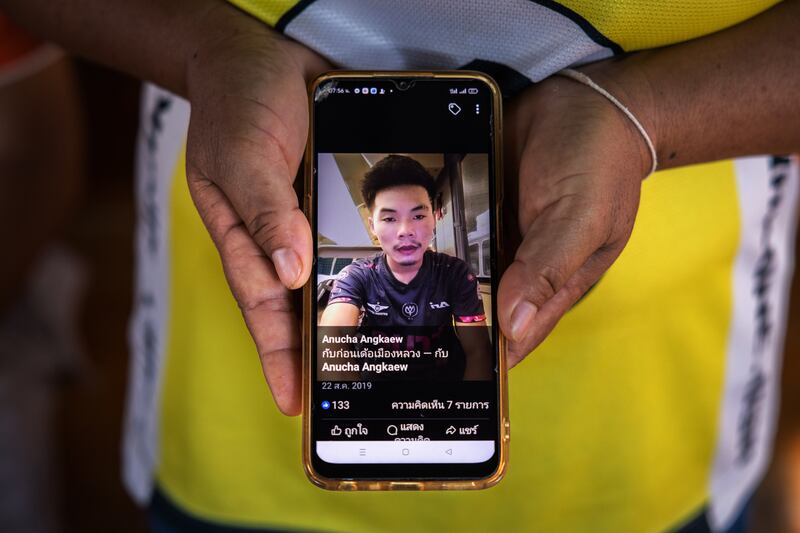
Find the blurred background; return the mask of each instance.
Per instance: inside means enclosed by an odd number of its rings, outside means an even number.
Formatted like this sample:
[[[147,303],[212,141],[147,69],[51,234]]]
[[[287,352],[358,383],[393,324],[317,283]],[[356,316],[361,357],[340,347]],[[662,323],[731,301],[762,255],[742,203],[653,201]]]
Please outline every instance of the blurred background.
[[[132,291],[134,210],[133,195],[133,163],[140,86],[136,81],[94,65],[70,59],[22,37],[15,55],[0,55],[0,239],[3,244],[0,266],[0,531],[139,532],[148,530],[145,516],[126,495],[120,482],[120,442],[127,369],[126,331]],[[752,506],[752,531],[800,533],[800,283],[794,279],[784,367],[782,402],[773,463]]]
[[[0,14],[0,33],[5,39],[0,48],[0,242],[4,243],[0,264],[0,532],[99,531],[147,531],[145,516],[122,490],[120,471],[120,440],[127,369],[127,320],[131,305],[133,257],[133,151],[138,119],[139,83],[90,64],[66,59],[59,51],[18,34],[6,39],[10,32]]]

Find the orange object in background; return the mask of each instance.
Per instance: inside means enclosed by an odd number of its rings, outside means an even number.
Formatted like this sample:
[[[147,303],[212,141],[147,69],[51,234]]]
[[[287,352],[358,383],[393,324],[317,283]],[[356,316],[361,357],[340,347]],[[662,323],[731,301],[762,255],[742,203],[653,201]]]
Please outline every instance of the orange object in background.
[[[0,69],[4,68],[20,58],[26,55],[42,45],[42,41],[33,37],[25,31],[15,26],[9,18],[0,13]]]

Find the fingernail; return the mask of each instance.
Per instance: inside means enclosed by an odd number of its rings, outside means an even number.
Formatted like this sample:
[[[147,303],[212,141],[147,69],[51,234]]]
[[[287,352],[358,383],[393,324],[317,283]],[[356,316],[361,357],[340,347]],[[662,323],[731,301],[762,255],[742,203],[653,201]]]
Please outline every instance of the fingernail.
[[[301,271],[301,264],[298,256],[291,248],[281,248],[273,252],[271,258],[281,281],[286,287],[292,288],[300,275]]]
[[[533,320],[537,311],[537,307],[528,301],[522,300],[513,311],[511,317],[511,336],[513,340],[518,341],[522,340],[532,324]]]

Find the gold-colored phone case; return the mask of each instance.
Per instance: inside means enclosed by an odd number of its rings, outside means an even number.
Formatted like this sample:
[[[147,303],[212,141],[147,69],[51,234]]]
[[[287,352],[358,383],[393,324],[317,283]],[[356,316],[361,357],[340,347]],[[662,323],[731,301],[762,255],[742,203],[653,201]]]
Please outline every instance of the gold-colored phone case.
[[[314,470],[312,462],[311,417],[311,392],[314,379],[312,361],[311,333],[317,322],[312,313],[312,300],[316,295],[315,281],[312,276],[303,288],[303,329],[302,344],[303,444],[302,448],[304,469],[311,482],[324,489],[348,491],[361,490],[450,490],[483,489],[496,485],[503,477],[507,468],[510,433],[507,390],[506,339],[498,329],[499,365],[499,411],[498,416],[499,454],[498,467],[490,476],[478,479],[443,480],[429,479],[378,480],[372,479],[364,480],[324,477]],[[499,88],[492,78],[480,72],[466,71],[372,71],[368,72],[350,71],[333,71],[319,76],[309,87],[309,102],[310,124],[305,156],[304,189],[304,210],[313,228],[316,224],[312,210],[313,186],[314,93],[320,84],[336,79],[359,78],[420,78],[478,80],[484,82],[491,90],[494,109],[493,133],[494,145],[495,196],[498,206],[502,206],[503,192],[502,188],[503,178],[501,161],[502,99]],[[502,258],[503,218],[498,207],[495,211],[496,237],[496,253]]]

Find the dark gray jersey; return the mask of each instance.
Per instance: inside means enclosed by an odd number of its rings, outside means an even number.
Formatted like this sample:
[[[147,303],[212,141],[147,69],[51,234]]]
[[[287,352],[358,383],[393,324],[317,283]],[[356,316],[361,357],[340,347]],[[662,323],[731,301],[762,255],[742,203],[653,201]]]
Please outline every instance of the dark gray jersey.
[[[333,285],[329,303],[350,303],[364,310],[361,326],[437,326],[456,322],[467,323],[485,320],[485,314],[477,279],[463,260],[446,254],[427,251],[424,255],[422,266],[416,276],[407,284],[398,281],[388,267],[384,253],[356,261],[342,270]]]

